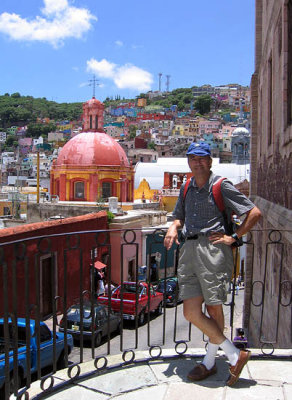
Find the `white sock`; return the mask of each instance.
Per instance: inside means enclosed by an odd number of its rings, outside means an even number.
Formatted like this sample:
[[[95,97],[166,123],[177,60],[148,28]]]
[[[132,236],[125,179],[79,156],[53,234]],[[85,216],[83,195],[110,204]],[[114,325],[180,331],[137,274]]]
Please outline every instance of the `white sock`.
[[[213,367],[215,363],[215,359],[219,346],[220,345],[208,342],[207,353],[204,358],[202,362],[206,367],[209,370]]]
[[[240,351],[240,350],[233,345],[227,338],[225,341],[220,344],[221,349],[224,351],[231,365],[233,366],[237,363]]]

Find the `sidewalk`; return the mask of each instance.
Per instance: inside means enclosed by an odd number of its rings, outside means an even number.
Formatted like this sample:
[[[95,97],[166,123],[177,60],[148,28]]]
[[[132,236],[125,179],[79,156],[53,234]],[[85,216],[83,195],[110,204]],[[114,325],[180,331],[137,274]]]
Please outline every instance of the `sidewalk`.
[[[103,400],[107,399],[128,400],[148,400],[152,398],[156,400],[187,400],[192,399],[207,400],[230,400],[247,399],[287,400],[292,398],[292,350],[275,350],[273,359],[259,357],[261,351],[253,349],[252,357],[244,369],[238,382],[231,388],[226,386],[225,382],[228,376],[228,363],[221,354],[216,361],[218,370],[217,374],[197,383],[189,382],[186,377],[187,373],[194,365],[195,361],[200,361],[205,353],[205,349],[188,349],[187,356],[172,358],[175,350],[162,350],[163,359],[149,359],[149,352],[135,352],[135,362],[124,366],[121,355],[108,357],[107,370],[97,372],[92,361],[80,365],[83,378],[70,383],[66,370],[58,371],[54,376],[54,386],[65,385],[60,390],[44,396],[39,382],[34,382],[29,390],[29,398],[47,398],[51,400],[67,400],[71,399],[86,400]],[[105,359],[101,359],[98,363],[98,368],[102,368]],[[76,365],[72,370],[72,377],[77,373]],[[51,380],[47,379],[44,387],[50,386]]]

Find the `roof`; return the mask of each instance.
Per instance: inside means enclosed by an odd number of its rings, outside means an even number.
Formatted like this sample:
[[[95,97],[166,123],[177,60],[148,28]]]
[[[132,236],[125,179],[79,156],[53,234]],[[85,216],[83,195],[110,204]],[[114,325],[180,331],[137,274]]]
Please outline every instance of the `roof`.
[[[85,166],[87,167],[92,165],[103,166],[124,166],[128,167],[129,163],[126,155],[122,147],[112,138],[104,132],[84,132],[77,135],[67,142],[60,152],[55,165],[58,166],[66,165]]]
[[[134,186],[136,190],[139,186],[140,182],[144,179],[149,183],[151,189],[156,190],[161,190],[164,185],[164,172],[177,173],[188,173],[190,171],[186,157],[182,158],[170,158],[167,157],[163,158],[159,158],[156,163],[144,163],[140,162],[135,165],[135,179]],[[216,174],[228,178],[233,184],[237,184],[245,179],[249,180],[250,170],[250,165],[248,164],[243,165],[226,163],[219,163],[219,158],[213,158],[213,162],[212,171]]]

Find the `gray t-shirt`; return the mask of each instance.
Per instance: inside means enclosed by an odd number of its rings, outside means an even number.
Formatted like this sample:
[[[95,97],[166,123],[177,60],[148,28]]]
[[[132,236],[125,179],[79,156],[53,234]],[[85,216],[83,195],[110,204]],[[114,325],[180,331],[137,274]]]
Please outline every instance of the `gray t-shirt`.
[[[212,192],[213,181],[215,182],[219,177],[214,175],[212,171],[209,180],[200,190],[197,186],[194,177],[192,178],[187,191],[185,199],[183,198],[184,186],[181,187],[179,196],[173,214],[174,218],[179,220],[184,221],[183,234],[186,236],[191,236],[199,233],[208,234],[212,231],[217,231],[224,232],[224,222],[222,214],[216,205]],[[251,210],[255,205],[244,195],[236,189],[230,181],[224,180],[221,185],[221,191],[227,213],[230,214],[232,210],[236,215],[240,216]]]

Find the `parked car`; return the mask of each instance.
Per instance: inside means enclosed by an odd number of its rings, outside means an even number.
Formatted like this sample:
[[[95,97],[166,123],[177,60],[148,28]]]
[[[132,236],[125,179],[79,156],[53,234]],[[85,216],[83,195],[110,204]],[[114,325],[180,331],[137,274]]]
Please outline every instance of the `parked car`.
[[[30,348],[28,352],[30,353],[30,370],[27,369],[27,357],[26,336],[27,332],[26,327],[26,319],[22,318],[17,318],[17,334],[18,340],[17,344],[18,348],[17,367],[17,371],[14,370],[14,358],[13,349],[14,345],[13,328],[11,319],[8,319],[9,345],[9,360],[10,382],[10,393],[12,393],[17,376],[19,388],[22,380],[27,377],[28,374],[31,374],[37,371],[38,354],[37,343],[38,337],[37,332],[37,328],[35,320],[30,320],[29,331],[30,329]],[[54,344],[53,333],[44,322],[40,322],[39,330],[40,344],[40,369],[53,365],[53,350]],[[0,398],[4,398],[5,384],[5,344],[4,327],[4,320],[2,317],[0,320]],[[64,334],[62,333],[56,332],[56,351],[57,369],[65,368],[65,351]],[[69,355],[73,348],[73,339],[71,335],[67,335],[67,346],[68,353]]]
[[[135,282],[124,282],[123,285],[118,286],[112,294],[111,299],[111,308],[115,311],[120,313],[121,309],[123,310],[123,318],[127,320],[134,320],[137,316],[139,325],[143,325],[145,321],[145,315],[150,312],[156,312],[157,315],[161,314],[163,302],[163,294],[155,291],[152,284],[149,285],[145,282],[138,282],[138,286]],[[104,304],[108,304],[108,296],[102,296],[97,299]],[[137,309],[136,306],[136,299],[137,301]],[[150,297],[148,302],[149,295]]]
[[[83,332],[81,329],[81,308],[80,304],[72,305],[67,311],[67,332],[71,334],[74,339],[80,340],[81,336],[83,335],[84,340],[91,340],[94,336],[94,343],[96,347],[100,345],[103,337],[114,332],[120,332],[120,316],[113,312],[108,313],[107,307],[97,302],[93,303],[87,302],[83,304]],[[63,317],[60,322],[59,331],[64,332],[65,317]]]
[[[161,279],[158,284],[156,288],[156,291],[162,293],[164,297],[164,301],[165,305],[170,306],[175,306],[181,302],[183,302],[182,301],[179,296],[179,290],[177,278],[173,277],[174,278],[170,277],[172,278]]]

